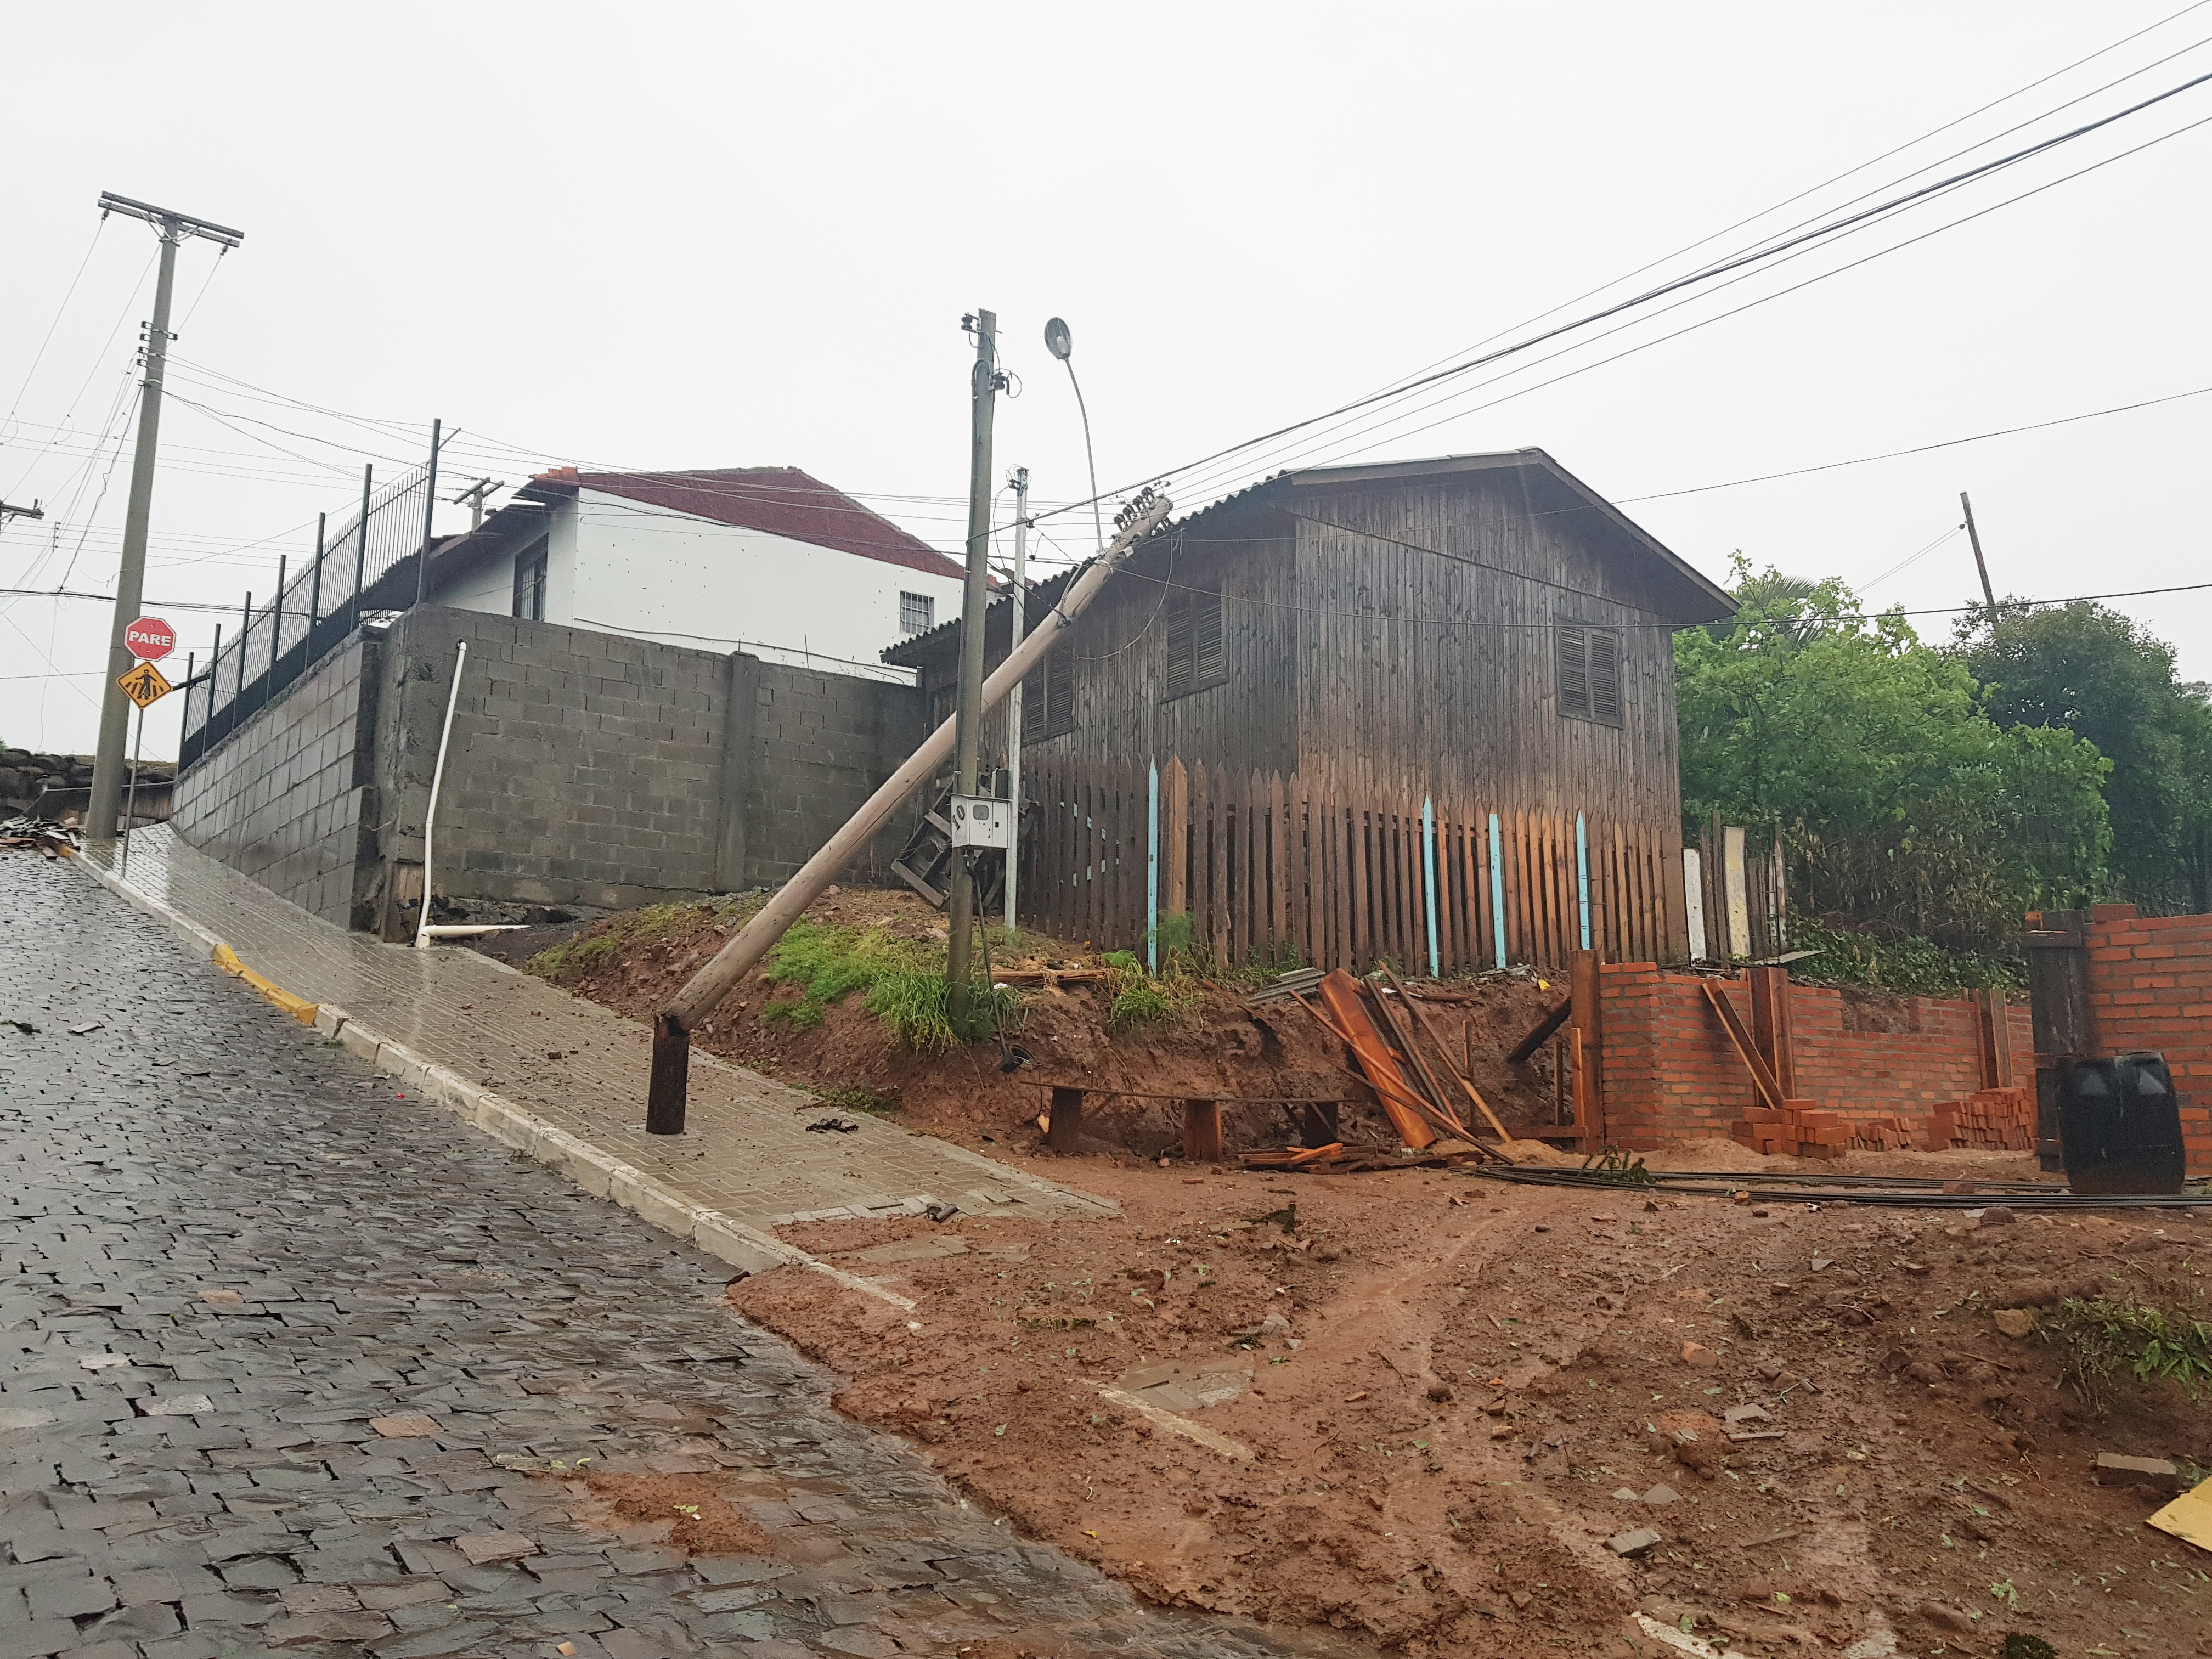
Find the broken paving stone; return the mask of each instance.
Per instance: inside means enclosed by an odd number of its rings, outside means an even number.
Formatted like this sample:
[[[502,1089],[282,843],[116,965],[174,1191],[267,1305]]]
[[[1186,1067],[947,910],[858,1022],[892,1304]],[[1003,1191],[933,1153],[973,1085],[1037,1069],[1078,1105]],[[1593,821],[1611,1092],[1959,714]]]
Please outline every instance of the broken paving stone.
[[[534,1541],[519,1534],[502,1531],[485,1534],[462,1535],[453,1540],[453,1545],[475,1566],[501,1561],[519,1559],[538,1553],[538,1547]]]
[[[1636,1502],[1642,1501],[1641,1496],[1632,1488],[1623,1487],[1614,1491],[1611,1495],[1614,1500],[1625,1502]]]
[[[0,1432],[41,1427],[58,1420],[55,1413],[38,1408],[0,1407]]]
[[[203,1289],[198,1293],[200,1299],[211,1304],[226,1305],[241,1305],[244,1300],[241,1294],[234,1290],[222,1288]]]
[[[143,1415],[149,1417],[191,1415],[212,1412],[214,1408],[211,1400],[204,1395],[167,1396],[141,1399],[137,1402]]]
[[[2182,1484],[2179,1468],[2172,1461],[2136,1457],[2101,1452],[2094,1462],[2094,1478],[2100,1486],[2148,1485],[2160,1492],[2172,1494],[2179,1492]]]
[[[2017,1309],[2005,1309],[1994,1311],[1993,1319],[1996,1330],[2008,1337],[2024,1338],[2031,1334],[2036,1326],[2036,1316],[2033,1310]]]
[[[1668,1504],[1682,1501],[1680,1494],[1668,1486],[1662,1483],[1655,1486],[1643,1495],[1642,1501],[1648,1504]]]
[[[1716,1351],[1704,1345],[1692,1341],[1685,1341],[1681,1350],[1681,1363],[1695,1368],[1708,1369],[1717,1368],[1719,1364],[1719,1357]]]
[[[133,1364],[129,1356],[117,1353],[105,1352],[80,1356],[79,1364],[90,1371]]]
[[[1992,1206],[1984,1210],[1979,1224],[1984,1226],[2010,1224],[2015,1224],[2018,1219],[2018,1212],[2011,1208],[2001,1206]]]
[[[423,1413],[404,1413],[369,1419],[370,1425],[380,1437],[420,1438],[432,1437],[438,1433],[440,1426],[434,1419]]]
[[[1613,1536],[1607,1540],[1607,1547],[1617,1555],[1625,1558],[1634,1558],[1641,1555],[1662,1540],[1663,1535],[1654,1528],[1644,1528]]]
[[[1723,1420],[1731,1425],[1747,1421],[1770,1420],[1770,1415],[1764,1407],[1755,1404],[1745,1404],[1727,1408],[1723,1413]]]
[[[1524,1610],[1532,1604],[1534,1598],[1532,1594],[1526,1591],[1516,1590],[1509,1593],[1510,1599],[1516,1609]]]

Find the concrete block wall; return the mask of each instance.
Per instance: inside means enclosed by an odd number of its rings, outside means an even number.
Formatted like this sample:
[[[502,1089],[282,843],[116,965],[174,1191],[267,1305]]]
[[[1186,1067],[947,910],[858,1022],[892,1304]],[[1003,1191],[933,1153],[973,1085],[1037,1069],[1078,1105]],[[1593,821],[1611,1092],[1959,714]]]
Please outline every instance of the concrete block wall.
[[[374,854],[367,823],[374,811],[363,733],[364,714],[374,710],[380,659],[378,641],[356,635],[177,779],[170,822],[175,833],[303,908],[343,926],[349,921],[363,864]]]
[[[574,628],[441,607],[417,607],[392,625],[386,644],[375,746],[380,856],[393,864],[420,866],[424,857],[424,821],[459,644],[469,646],[440,798],[434,887],[447,897],[619,908],[716,890],[716,841],[729,670],[726,656]]]
[[[763,662],[758,667],[752,744],[745,799],[747,884],[772,884],[789,878],[817,849],[920,744],[926,734],[921,694],[915,688]],[[898,885],[890,869],[915,821],[915,811],[902,811],[853,866],[848,879],[866,884]]]
[[[2096,1048],[2106,1054],[2150,1049],[2164,1054],[2181,1100],[2184,1133],[2191,1175],[2212,1175],[2212,915],[2143,919],[2130,904],[2093,909],[2087,932],[2089,1001]]]
[[[1644,1149],[1684,1139],[1721,1138],[1755,1101],[1750,1078],[1695,976],[1662,973],[1652,963],[1605,964],[1600,971],[1606,1121],[1610,1139]],[[1849,1121],[1897,1115],[1917,1119],[1938,1103],[1959,1099],[1983,1086],[1979,1005],[1972,998],[1892,997],[1838,988],[1792,985],[1790,1008],[1798,1097]],[[2025,1005],[2007,1008],[2016,1082],[2031,1077],[2032,1022]],[[1748,1028],[1752,1018],[1748,987],[1740,979],[1719,982]]]
[[[411,930],[421,886],[426,815],[458,646],[469,646],[439,805],[434,886],[447,899],[622,908],[786,880],[911,751],[922,737],[920,694],[910,687],[458,609],[425,605],[349,641],[189,769],[178,786],[178,833],[319,915],[398,937]],[[902,811],[842,879],[882,883],[920,808]]]

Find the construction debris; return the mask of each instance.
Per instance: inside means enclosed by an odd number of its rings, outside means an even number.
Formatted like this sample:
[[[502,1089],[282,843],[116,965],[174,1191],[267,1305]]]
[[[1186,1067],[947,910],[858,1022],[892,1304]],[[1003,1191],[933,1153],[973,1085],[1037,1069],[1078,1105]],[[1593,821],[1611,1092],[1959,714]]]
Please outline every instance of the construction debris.
[[[27,816],[18,816],[0,822],[0,848],[27,848],[39,851],[50,860],[74,852],[82,846],[82,835],[75,825],[64,825]]]

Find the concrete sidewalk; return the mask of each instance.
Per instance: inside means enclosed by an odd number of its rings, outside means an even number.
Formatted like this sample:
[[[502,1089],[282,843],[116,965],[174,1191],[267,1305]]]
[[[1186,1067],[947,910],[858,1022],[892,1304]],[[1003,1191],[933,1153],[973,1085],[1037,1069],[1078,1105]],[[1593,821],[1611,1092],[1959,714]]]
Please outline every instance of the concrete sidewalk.
[[[76,863],[207,954],[223,944],[254,974],[312,1005],[319,1027],[512,1145],[725,1259],[750,1268],[811,1259],[772,1237],[768,1229],[797,1220],[914,1212],[941,1202],[968,1212],[1045,1217],[1112,1214],[1113,1206],[863,1115],[852,1133],[809,1132],[806,1125],[832,1114],[819,1100],[695,1049],[686,1134],[650,1137],[642,1131],[650,1042],[648,1028],[467,949],[449,945],[422,951],[380,943],[309,915],[155,826],[133,835],[126,881],[117,873],[121,843],[88,845]],[[865,1280],[854,1285],[903,1304],[904,1300]]]

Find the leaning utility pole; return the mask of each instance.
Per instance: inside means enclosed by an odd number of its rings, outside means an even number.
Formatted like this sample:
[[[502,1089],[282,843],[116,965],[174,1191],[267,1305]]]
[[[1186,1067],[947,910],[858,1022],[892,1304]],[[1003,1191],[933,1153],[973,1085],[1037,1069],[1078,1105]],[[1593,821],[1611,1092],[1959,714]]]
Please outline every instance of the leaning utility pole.
[[[655,1018],[646,1125],[648,1134],[679,1134],[685,1130],[690,1032],[699,1028],[720,1002],[766,957],[797,919],[845,871],[909,796],[934,777],[954,750],[955,721],[947,720],[933,731],[915,751],[705,965],[702,966]],[[978,706],[986,710],[1006,696],[1028,672],[1042,672],[1043,659],[1139,544],[1158,532],[1171,510],[1171,502],[1146,488],[1116,515],[1117,536],[1096,558],[1082,568],[1021,647],[999,665],[984,684]]]
[[[1023,689],[1017,684],[1008,701],[1008,739],[1009,799],[1012,817],[1004,866],[1004,925],[1010,934],[1016,930],[1018,921],[1018,889],[1021,807],[1021,750],[1023,740]],[[1013,479],[1016,495],[1015,543],[1010,627],[1010,655],[1019,647],[1024,636],[1027,586],[1025,567],[1029,471],[1025,466],[1016,469]]]
[[[103,215],[116,211],[155,225],[161,243],[155,307],[147,335],[143,395],[112,627],[109,655],[85,830],[93,838],[113,837],[122,802],[129,701],[118,683],[135,660],[125,642],[125,629],[140,614],[171,307],[177,247],[186,237],[206,237],[228,249],[241,245],[243,233],[161,208],[103,192],[99,204]]]
[[[971,465],[967,561],[956,702],[955,794],[971,797],[977,793],[988,588],[988,556],[994,489],[991,483],[993,421],[996,393],[1001,382],[995,368],[995,313],[983,310],[963,319],[963,326],[976,337],[976,356],[971,376]],[[948,896],[948,1013],[955,1030],[963,1030],[969,1010],[975,895],[967,853],[957,854]]]
[[[1998,611],[1967,492],[1960,491],[1960,497],[1966,522],[1985,599],[1989,623],[1994,637],[1998,623]]]

